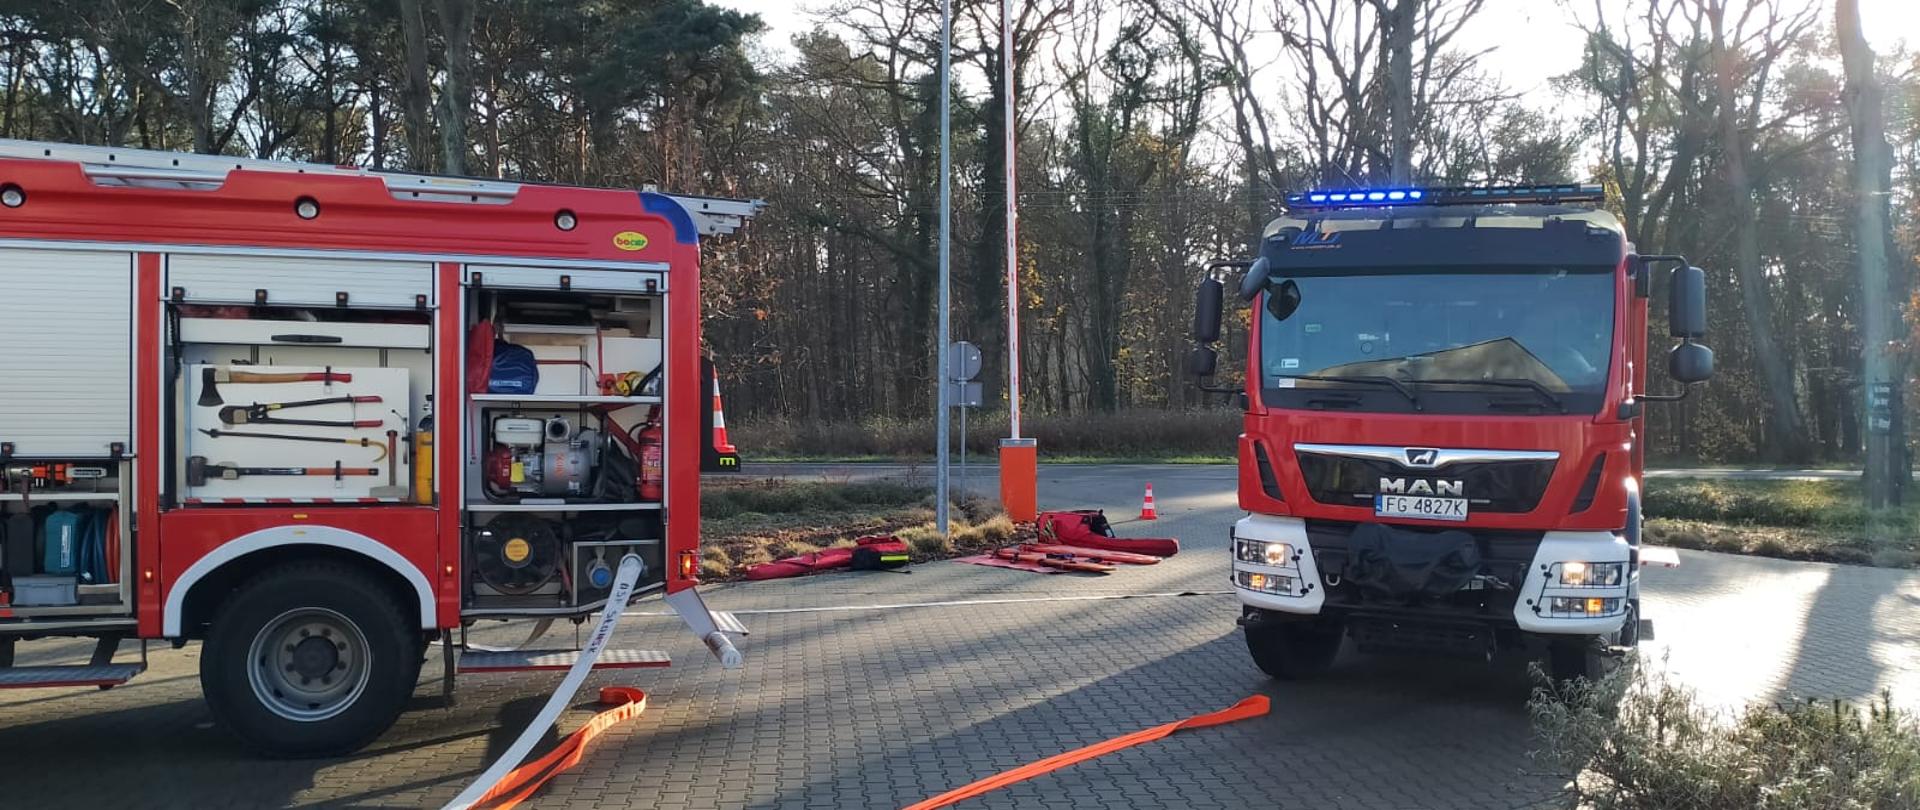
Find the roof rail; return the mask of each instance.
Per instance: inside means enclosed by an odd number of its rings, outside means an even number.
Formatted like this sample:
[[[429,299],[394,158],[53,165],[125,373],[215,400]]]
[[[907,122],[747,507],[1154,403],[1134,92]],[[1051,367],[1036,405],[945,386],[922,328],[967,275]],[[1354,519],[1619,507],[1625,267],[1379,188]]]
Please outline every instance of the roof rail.
[[[358,176],[379,178],[396,198],[500,205],[513,199],[522,187],[539,184],[491,179],[374,170],[355,166],[341,166],[139,149],[0,139],[0,158],[48,160],[77,163],[99,185],[202,190],[219,187],[233,170],[337,176]],[[740,228],[765,206],[765,201],[669,194],[689,212],[702,235],[726,235]]]

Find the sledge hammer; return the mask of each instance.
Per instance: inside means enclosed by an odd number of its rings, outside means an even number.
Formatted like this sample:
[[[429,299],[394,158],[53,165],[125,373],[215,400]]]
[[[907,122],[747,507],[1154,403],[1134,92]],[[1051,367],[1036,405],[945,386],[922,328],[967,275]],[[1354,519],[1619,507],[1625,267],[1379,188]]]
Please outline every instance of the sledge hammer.
[[[201,389],[197,404],[203,407],[212,407],[222,405],[224,401],[217,388],[217,383],[243,384],[248,383],[279,383],[317,381],[329,384],[333,382],[352,382],[351,373],[331,371],[301,373],[295,372],[258,372],[236,371],[225,368],[209,366],[202,370]]]

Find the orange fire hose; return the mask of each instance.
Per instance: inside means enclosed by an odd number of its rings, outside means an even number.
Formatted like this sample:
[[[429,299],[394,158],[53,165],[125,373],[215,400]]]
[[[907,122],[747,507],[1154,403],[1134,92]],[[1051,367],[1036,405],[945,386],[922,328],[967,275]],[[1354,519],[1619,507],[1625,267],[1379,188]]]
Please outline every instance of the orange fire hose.
[[[1177,731],[1213,726],[1266,715],[1270,709],[1270,699],[1263,695],[1256,695],[1245,699],[1225,709],[1146,729],[1018,767],[909,806],[904,810],[930,810],[947,806],[1096,757],[1163,738]]]
[[[639,715],[646,709],[647,697],[643,691],[629,687],[603,687],[600,693],[600,704],[615,706],[598,714],[544,756],[512,770],[475,802],[476,808],[494,801],[493,810],[509,810],[524,801],[555,776],[569,769],[580,761],[588,743],[610,727]]]

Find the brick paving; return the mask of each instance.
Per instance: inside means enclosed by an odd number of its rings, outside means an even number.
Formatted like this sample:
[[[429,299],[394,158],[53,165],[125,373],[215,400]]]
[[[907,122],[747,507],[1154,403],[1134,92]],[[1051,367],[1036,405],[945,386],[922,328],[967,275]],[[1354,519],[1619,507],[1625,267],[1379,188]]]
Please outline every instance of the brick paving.
[[[1179,535],[1186,552],[1164,564],[1091,580],[946,564],[918,566],[913,574],[849,574],[707,589],[711,605],[739,611],[754,634],[742,644],[748,668],[724,673],[657,603],[641,603],[622,624],[621,645],[668,650],[677,662],[672,670],[598,674],[580,694],[588,700],[600,684],[632,683],[653,695],[647,714],[604,735],[578,768],[557,779],[532,802],[534,807],[789,808],[897,807],[1004,769],[1141,728],[1220,708],[1255,692],[1272,696],[1273,714],[1258,720],[1181,734],[990,794],[963,807],[1266,807],[1398,808],[1559,806],[1559,778],[1528,761],[1525,661],[1507,657],[1492,664],[1348,655],[1327,679],[1286,685],[1266,680],[1247,659],[1225,588],[1225,529],[1236,516],[1229,484],[1162,468],[1152,472],[1163,520],[1123,526],[1122,533]],[[453,707],[439,700],[437,657],[426,669],[411,712],[369,750],[347,760],[257,760],[209,724],[196,679],[198,646],[153,649],[149,674],[116,690],[0,691],[0,805],[28,807],[434,807],[450,798],[520,731],[559,678],[557,674],[466,677]],[[1897,703],[1920,704],[1920,574],[1684,552],[1681,569],[1648,571],[1645,602],[1658,630],[1648,658],[1726,705],[1793,694],[1863,697],[1892,688]],[[1138,495],[1108,477],[1076,474],[1047,479],[1048,491],[1129,515]],[[752,612],[954,599],[1034,600],[1062,596],[1185,591],[1202,595],[1091,601],[1031,601],[874,611]],[[44,642],[21,645],[22,665],[85,658],[83,644]],[[525,626],[493,624],[476,630],[477,641],[515,644]],[[561,731],[575,729],[593,710],[584,703],[562,717]]]

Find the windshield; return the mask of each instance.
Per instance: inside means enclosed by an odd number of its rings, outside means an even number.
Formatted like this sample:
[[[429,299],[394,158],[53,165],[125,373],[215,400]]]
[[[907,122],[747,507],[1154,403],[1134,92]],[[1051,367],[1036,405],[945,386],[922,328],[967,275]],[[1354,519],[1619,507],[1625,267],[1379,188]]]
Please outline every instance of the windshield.
[[[1457,268],[1356,270],[1349,274],[1276,277],[1269,295],[1290,298],[1297,289],[1299,305],[1283,319],[1263,306],[1262,351],[1263,386],[1270,391],[1348,389],[1367,396],[1367,403],[1399,401],[1420,410],[1420,399],[1477,410],[1531,398],[1538,408],[1596,410],[1605,392],[1614,318],[1614,288],[1611,267],[1530,267],[1466,273]],[[1459,392],[1472,392],[1469,403],[1460,401]],[[1273,404],[1298,407],[1305,403],[1281,401]]]

